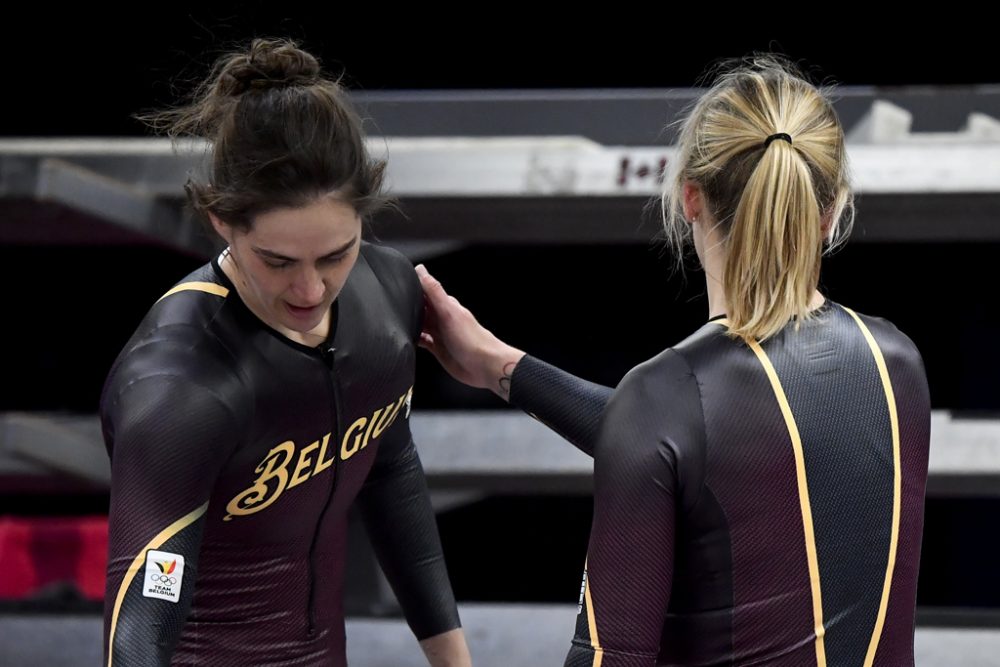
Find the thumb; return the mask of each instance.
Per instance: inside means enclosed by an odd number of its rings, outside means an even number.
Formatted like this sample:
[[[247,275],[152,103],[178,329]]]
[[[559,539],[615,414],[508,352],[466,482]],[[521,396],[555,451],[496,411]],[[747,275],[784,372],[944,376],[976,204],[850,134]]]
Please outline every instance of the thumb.
[[[448,296],[441,283],[429,273],[422,263],[415,266],[415,270],[425,293],[431,300],[440,302]]]

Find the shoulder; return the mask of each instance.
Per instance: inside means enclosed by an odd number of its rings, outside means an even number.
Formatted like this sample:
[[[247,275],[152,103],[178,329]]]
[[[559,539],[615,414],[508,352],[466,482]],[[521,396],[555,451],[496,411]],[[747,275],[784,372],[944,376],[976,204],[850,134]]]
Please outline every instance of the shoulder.
[[[673,438],[673,434],[701,432],[703,422],[701,400],[697,379],[688,363],[677,350],[670,348],[630,370],[623,379],[614,392],[608,404],[602,430],[612,429],[620,435],[628,433],[630,437],[613,439],[621,446],[632,447],[638,442],[647,441],[654,444],[668,438],[690,441],[689,435]]]
[[[399,251],[390,247],[369,242],[364,240],[361,245],[360,255],[369,265],[375,273],[381,277],[385,275],[407,278],[412,274],[415,278],[415,272],[409,259]]]
[[[187,277],[165,293],[153,306],[119,355],[109,374],[102,393],[101,404],[102,414],[113,410],[114,406],[120,405],[125,395],[142,395],[145,401],[153,400],[168,407],[191,396],[201,396],[210,404],[234,405],[241,403],[244,393],[243,378],[231,351],[220,338],[218,323],[230,295],[228,286],[214,279],[210,266],[206,272],[203,268]]]
[[[860,313],[840,304],[832,303],[832,307],[844,313],[857,323],[863,334],[870,334],[887,362],[898,362],[923,367],[923,362],[920,353],[915,343],[891,321],[886,318]]]
[[[209,342],[217,336],[214,325],[226,311],[231,299],[237,298],[228,281],[218,278],[211,264],[207,264],[187,276],[168,290],[153,303],[122,353],[127,354],[135,349],[144,347],[149,340],[165,341],[178,340],[192,346],[195,342]]]
[[[629,371],[618,386],[618,392],[623,390],[641,395],[644,400],[656,400],[655,394],[658,390],[676,386],[689,384],[693,379],[693,373],[687,361],[681,353],[674,348],[668,348],[654,357],[638,365]]]
[[[419,331],[423,310],[423,299],[421,286],[411,261],[403,254],[392,248],[363,241],[361,248],[359,260],[364,262],[369,268],[401,317],[410,324],[410,328]]]

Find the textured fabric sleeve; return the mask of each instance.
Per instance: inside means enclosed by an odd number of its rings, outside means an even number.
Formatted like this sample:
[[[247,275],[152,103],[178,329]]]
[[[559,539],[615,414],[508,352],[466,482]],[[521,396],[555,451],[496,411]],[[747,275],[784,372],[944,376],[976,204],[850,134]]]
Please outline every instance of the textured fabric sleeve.
[[[411,630],[421,640],[460,627],[458,612],[447,571],[425,475],[411,436],[408,401],[404,413],[400,414],[383,436],[376,459],[357,500],[362,519],[379,562],[401,606]],[[387,248],[372,247],[371,261],[379,266],[376,275],[399,306],[399,313],[411,334],[414,346],[420,333],[423,314],[423,293],[414,269],[406,258]]]
[[[527,354],[515,367],[511,380],[510,402],[523,410],[553,430],[588,455],[592,456],[602,413],[612,393],[612,388],[583,380]]]
[[[424,471],[410,434],[409,420],[401,415],[383,437],[375,463],[358,497],[358,505],[370,539],[382,568],[402,608],[408,624],[418,639],[423,639],[460,627],[458,612],[447,571]]]
[[[105,398],[102,412],[112,467],[111,500],[109,516],[109,553],[105,602],[105,663],[108,667],[167,666],[184,625],[194,592],[204,517],[213,485],[236,440],[236,425],[231,410],[212,392],[175,375],[152,375],[127,385],[123,390]]]
[[[582,597],[575,636],[565,664],[569,667],[654,667],[659,652],[661,635],[673,582],[677,516],[682,505],[679,477],[683,462],[702,432],[700,401],[694,380],[685,363],[671,351],[631,371],[610,400],[595,448],[594,514]]]

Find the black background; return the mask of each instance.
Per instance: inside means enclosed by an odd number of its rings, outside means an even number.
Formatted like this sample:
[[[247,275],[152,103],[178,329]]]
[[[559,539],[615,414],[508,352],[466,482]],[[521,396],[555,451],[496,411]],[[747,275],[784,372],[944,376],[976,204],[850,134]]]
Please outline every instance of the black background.
[[[660,88],[693,86],[710,63],[759,51],[780,51],[802,64],[817,80],[853,85],[963,85],[1000,83],[990,22],[977,19],[977,10],[953,3],[917,13],[913,7],[893,8],[880,15],[843,4],[771,6],[731,12],[706,3],[645,8],[640,11],[614,12],[610,6],[488,5],[467,5],[453,10],[399,9],[371,3],[279,3],[256,0],[242,3],[123,3],[115,10],[99,3],[78,3],[58,8],[44,2],[8,7],[3,26],[2,135],[115,135],[140,133],[143,129],[129,117],[139,110],[171,103],[204,73],[215,56],[256,36],[280,36],[298,39],[334,73],[346,73],[345,84],[357,90],[438,89]]]

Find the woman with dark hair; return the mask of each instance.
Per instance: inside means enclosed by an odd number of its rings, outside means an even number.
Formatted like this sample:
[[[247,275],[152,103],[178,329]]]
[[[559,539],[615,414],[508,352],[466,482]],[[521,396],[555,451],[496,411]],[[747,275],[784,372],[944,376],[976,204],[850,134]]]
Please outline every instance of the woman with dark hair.
[[[690,239],[707,279],[708,321],[687,338],[630,371],[614,390],[581,381],[498,340],[419,266],[429,311],[422,342],[457,380],[493,391],[532,414],[595,457],[594,516],[575,637],[565,665],[574,667],[733,666],[913,666],[914,617],[929,442],[929,395],[922,361],[913,343],[887,320],[861,315],[827,299],[817,290],[822,252],[846,237],[852,220],[844,132],[828,98],[781,60],[762,56],[725,71],[686,117],[663,200],[666,229],[679,257]]]
[[[220,59],[189,105],[146,118],[169,135],[206,139],[212,155],[207,180],[187,183],[188,198],[228,246],[219,256],[181,281],[153,306],[112,367],[101,399],[101,418],[112,467],[109,558],[105,612],[106,665],[123,667],[206,664],[220,667],[346,665],[343,598],[348,508],[357,501],[377,556],[432,666],[471,665],[448,578],[422,468],[411,438],[408,418],[423,305],[419,282],[409,262],[396,252],[361,241],[362,221],[382,203],[383,164],[368,157],[360,123],[338,84],[324,77],[315,58],[288,41],[255,40],[248,50]]]

